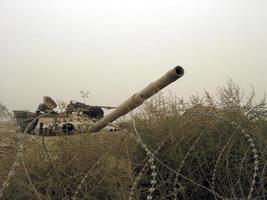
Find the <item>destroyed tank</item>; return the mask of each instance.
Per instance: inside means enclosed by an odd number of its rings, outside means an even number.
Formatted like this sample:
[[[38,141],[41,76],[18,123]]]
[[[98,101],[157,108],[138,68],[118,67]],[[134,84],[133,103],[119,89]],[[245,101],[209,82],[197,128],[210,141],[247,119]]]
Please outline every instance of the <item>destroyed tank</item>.
[[[117,107],[101,106],[92,106],[79,102],[74,102],[72,101],[68,104],[65,112],[56,112],[54,109],[58,106],[52,98],[45,96],[43,99],[43,103],[39,105],[35,113],[26,111],[13,111],[17,126],[17,132],[22,132],[30,134],[46,136],[65,135],[71,135],[77,133],[93,133],[98,132],[103,129],[110,131],[116,131],[119,129],[109,127],[109,123],[111,123],[130,112],[139,106],[143,104],[143,102],[164,88],[184,75],[183,67],[177,66],[155,81],[151,83],[142,90],[133,95]],[[104,116],[103,108],[106,109],[115,109],[109,115]]]

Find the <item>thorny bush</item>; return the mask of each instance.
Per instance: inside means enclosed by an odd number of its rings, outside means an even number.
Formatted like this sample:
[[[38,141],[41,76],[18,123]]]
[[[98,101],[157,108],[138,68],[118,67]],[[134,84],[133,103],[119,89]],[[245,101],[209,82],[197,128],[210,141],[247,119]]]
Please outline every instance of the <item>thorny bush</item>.
[[[218,199],[223,198],[234,199],[241,198],[264,199],[267,194],[267,183],[266,164],[267,152],[266,148],[267,112],[265,100],[257,102],[253,89],[247,97],[236,83],[230,80],[226,86],[218,88],[214,96],[205,91],[203,96],[193,94],[187,101],[170,93],[161,93],[150,99],[131,116],[134,120],[137,131],[132,127],[132,119],[125,120],[118,125],[127,130],[114,133],[100,133],[95,135],[83,134],[76,136],[65,136],[50,138],[37,138],[27,141],[23,154],[26,167],[33,185],[30,184],[21,165],[16,170],[16,174],[11,180],[7,189],[4,193],[3,199],[37,199],[36,195],[33,190],[34,186],[42,199],[124,199],[145,199],[150,198],[149,193],[155,199]],[[14,157],[5,155],[1,162],[1,177],[4,181]],[[151,164],[144,147],[151,151],[154,159],[156,183],[152,187],[151,180]],[[137,142],[135,135],[139,134],[141,141]]]

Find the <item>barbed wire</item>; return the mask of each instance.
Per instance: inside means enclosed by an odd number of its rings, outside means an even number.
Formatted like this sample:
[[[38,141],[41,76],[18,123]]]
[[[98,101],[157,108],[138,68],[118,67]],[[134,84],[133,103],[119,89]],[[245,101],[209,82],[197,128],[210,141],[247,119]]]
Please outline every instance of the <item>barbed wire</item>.
[[[182,187],[178,181],[178,176],[209,192],[213,195],[215,199],[235,199],[235,197],[226,197],[222,196],[215,191],[216,176],[219,163],[224,153],[231,143],[234,137],[237,133],[241,133],[241,136],[245,138],[253,155],[254,164],[249,191],[249,192],[246,198],[251,200],[259,170],[259,154],[255,143],[255,139],[249,132],[236,122],[230,120],[211,112],[194,112],[190,115],[195,116],[202,115],[209,116],[217,120],[221,120],[235,128],[235,129],[227,140],[220,151],[215,163],[215,164],[211,178],[211,189],[182,174],[181,171],[190,155],[196,148],[200,140],[203,136],[205,132],[200,132],[197,138],[193,142],[180,163],[179,167],[176,170],[167,165],[159,159],[156,155],[159,151],[174,133],[171,133],[164,138],[158,146],[155,151],[152,151],[143,140],[138,131],[134,117],[132,117],[132,122],[134,134],[125,129],[120,128],[122,132],[126,133],[133,137],[138,144],[140,144],[141,148],[146,152],[147,160],[140,171],[137,175],[135,180],[132,185],[129,195],[129,200],[134,200],[134,191],[142,178],[145,171],[148,166],[150,167],[151,175],[150,186],[147,191],[146,199],[149,200],[153,199],[157,184],[158,171],[156,162],[171,172],[175,174],[174,184],[172,196],[176,200],[177,198],[177,192]],[[19,160],[21,159],[24,170],[28,180],[36,197],[40,200],[42,196],[35,186],[30,176],[25,163],[23,155],[23,150],[25,142],[24,137],[32,123],[45,115],[42,115],[35,118],[27,127],[23,133],[18,133],[18,148],[14,163],[13,163],[0,191],[0,198],[2,197],[5,190],[9,185],[11,179],[15,174],[16,169],[19,165]],[[101,157],[96,161],[82,178],[75,191],[72,200],[77,200],[79,192],[93,170],[107,154],[107,153]],[[42,140],[42,145],[46,155],[52,164],[58,178],[58,180],[61,180],[56,166],[53,159],[51,159],[51,155],[45,142],[45,138],[43,135]],[[64,185],[61,181],[60,185],[64,191],[65,199],[68,196],[64,187]],[[243,160],[239,170],[239,180],[244,161]],[[267,164],[265,162],[263,169],[262,176],[267,165]],[[118,128],[118,126],[111,124],[113,126]],[[253,197],[256,199],[261,197]],[[262,187],[265,192],[264,185],[263,187]]]

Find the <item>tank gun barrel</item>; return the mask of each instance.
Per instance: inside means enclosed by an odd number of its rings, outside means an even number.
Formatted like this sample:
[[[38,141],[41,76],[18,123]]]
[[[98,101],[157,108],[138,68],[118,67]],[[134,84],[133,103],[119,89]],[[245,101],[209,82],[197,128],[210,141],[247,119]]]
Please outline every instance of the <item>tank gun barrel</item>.
[[[98,107],[106,109],[116,109],[118,107],[110,106],[106,106],[98,105],[94,107]]]
[[[169,71],[164,75],[160,78],[154,82],[151,83],[146,87],[142,90],[140,92],[136,93],[117,107],[118,108],[91,126],[90,131],[91,132],[97,132],[99,131],[107,125],[122,116],[125,115],[139,106],[146,100],[155,94],[159,91],[178,79],[184,75],[184,70],[181,66],[176,66],[176,67]]]

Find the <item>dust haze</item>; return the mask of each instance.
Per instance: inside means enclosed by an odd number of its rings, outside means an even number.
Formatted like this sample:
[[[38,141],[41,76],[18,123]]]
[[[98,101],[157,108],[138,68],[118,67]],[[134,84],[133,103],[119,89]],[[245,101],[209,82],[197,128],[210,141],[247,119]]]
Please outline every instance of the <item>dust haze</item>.
[[[29,109],[34,110],[44,95],[48,95],[55,99],[59,99],[67,101],[74,99],[81,100],[80,90],[89,90],[90,94],[87,103],[92,104],[117,105],[133,93],[138,91],[176,65],[182,65],[186,72],[184,77],[168,88],[178,96],[186,96],[196,93],[201,93],[204,89],[212,92],[216,87],[224,84],[229,77],[246,90],[253,84],[258,95],[265,93],[267,82],[266,78],[267,48],[267,16],[266,11],[267,1],[261,0],[250,1],[246,0],[224,1],[213,0],[197,1],[189,0],[179,1],[147,0],[125,1],[119,0],[109,1],[105,0],[91,1],[49,0],[45,1],[37,0],[1,0],[0,5],[0,95],[1,102],[11,109]]]

